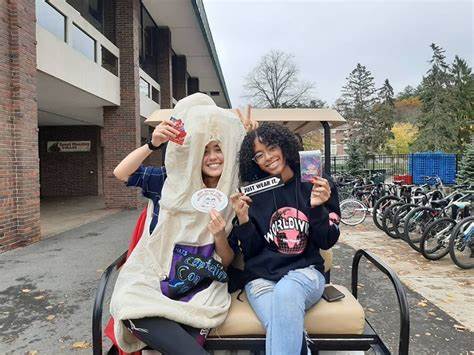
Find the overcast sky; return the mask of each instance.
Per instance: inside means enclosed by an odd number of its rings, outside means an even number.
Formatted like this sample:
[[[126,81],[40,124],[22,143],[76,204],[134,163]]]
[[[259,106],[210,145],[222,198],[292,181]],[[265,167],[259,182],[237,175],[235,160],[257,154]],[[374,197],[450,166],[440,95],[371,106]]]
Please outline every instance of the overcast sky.
[[[397,93],[407,85],[416,86],[429,67],[428,61],[432,53],[429,45],[433,42],[446,49],[447,60],[450,64],[456,54],[466,60],[472,68],[474,55],[473,22],[473,1],[430,1],[402,0],[389,2],[380,0],[366,1],[345,0],[317,1],[288,0],[284,1],[216,0],[204,0],[207,15],[230,97],[234,107],[246,104],[242,89],[244,78],[266,52],[277,49],[293,54],[300,69],[300,77],[315,83],[317,97],[332,105],[339,96],[348,75],[359,62],[371,71],[379,88],[387,77]]]

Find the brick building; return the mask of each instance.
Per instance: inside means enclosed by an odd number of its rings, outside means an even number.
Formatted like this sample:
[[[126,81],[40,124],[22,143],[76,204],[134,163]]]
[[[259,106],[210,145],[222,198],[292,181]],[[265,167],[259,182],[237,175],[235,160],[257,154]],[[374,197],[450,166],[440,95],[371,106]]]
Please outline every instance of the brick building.
[[[198,91],[210,94],[220,107],[230,107],[230,103],[207,21],[202,0],[6,0],[0,2],[0,252],[33,242],[40,239],[40,199],[51,197],[88,196],[103,196],[107,207],[136,207],[138,203],[137,192],[127,189],[112,176],[113,169],[126,154],[141,144],[150,135],[150,129],[142,123],[157,108],[171,108],[181,98]],[[160,164],[160,155],[155,153],[153,164]]]

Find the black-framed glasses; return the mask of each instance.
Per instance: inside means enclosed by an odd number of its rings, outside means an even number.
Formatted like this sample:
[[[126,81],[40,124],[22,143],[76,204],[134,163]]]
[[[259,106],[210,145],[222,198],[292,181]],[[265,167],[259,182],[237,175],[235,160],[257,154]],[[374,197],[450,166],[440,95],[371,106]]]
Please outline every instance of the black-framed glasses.
[[[255,154],[252,159],[256,164],[258,164],[262,162],[264,158],[266,153],[272,154],[273,153],[280,147],[277,145],[276,145],[273,144],[266,147],[266,151],[264,152],[260,151]]]

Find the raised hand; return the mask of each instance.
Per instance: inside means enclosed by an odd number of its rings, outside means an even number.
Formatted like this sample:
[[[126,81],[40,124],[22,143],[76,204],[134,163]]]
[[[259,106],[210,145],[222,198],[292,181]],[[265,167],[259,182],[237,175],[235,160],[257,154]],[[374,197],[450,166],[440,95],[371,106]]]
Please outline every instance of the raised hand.
[[[312,182],[313,182],[313,187],[311,193],[310,201],[311,207],[315,207],[323,204],[329,200],[331,193],[330,187],[328,181],[321,177],[315,177]]]
[[[243,224],[248,222],[249,220],[248,211],[249,207],[252,202],[251,197],[247,196],[240,192],[239,192],[230,196],[231,203],[234,210],[239,221],[239,224]]]
[[[212,209],[209,214],[210,214],[211,219],[208,225],[208,229],[215,238],[226,237],[225,232],[225,228],[226,224],[225,221],[218,211],[214,209]]]
[[[242,113],[237,107],[236,111],[238,116],[247,132],[257,129],[259,125],[257,121],[253,120],[251,116],[251,106],[247,105],[246,113],[245,117]]]
[[[156,126],[152,134],[152,137],[151,141],[154,146],[159,146],[164,143],[168,141],[171,138],[175,138],[180,132],[176,129],[174,127],[173,122],[168,119],[164,119],[160,124]]]

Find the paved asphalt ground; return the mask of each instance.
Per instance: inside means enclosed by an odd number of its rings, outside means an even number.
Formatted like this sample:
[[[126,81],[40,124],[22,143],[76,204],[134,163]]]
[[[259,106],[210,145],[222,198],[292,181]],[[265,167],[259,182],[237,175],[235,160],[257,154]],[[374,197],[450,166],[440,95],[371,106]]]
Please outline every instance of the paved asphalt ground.
[[[0,354],[50,354],[91,353],[91,311],[95,290],[102,271],[127,247],[129,237],[139,211],[123,211],[118,213],[23,248],[0,254]],[[410,354],[474,354],[474,336],[472,332],[456,329],[457,321],[412,290],[406,289],[410,306],[411,330]],[[388,279],[364,262],[361,269],[359,297],[369,319],[391,348],[393,353],[397,351],[399,319],[396,299]],[[334,268],[332,272],[332,281],[350,287],[350,270],[354,249],[340,242],[336,247]],[[460,303],[459,307],[468,307]]]

